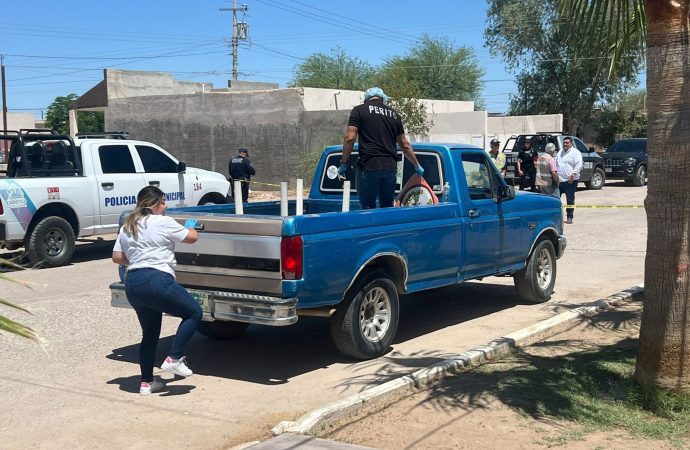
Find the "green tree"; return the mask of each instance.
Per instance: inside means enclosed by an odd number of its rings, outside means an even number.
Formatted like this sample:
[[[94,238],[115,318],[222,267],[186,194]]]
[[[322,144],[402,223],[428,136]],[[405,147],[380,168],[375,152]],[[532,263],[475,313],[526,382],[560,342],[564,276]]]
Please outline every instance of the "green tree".
[[[305,87],[356,90],[365,90],[372,86],[375,74],[374,69],[366,62],[358,58],[347,55],[342,48],[337,47],[331,50],[331,54],[317,53],[311,55],[302,63],[295,68],[292,79],[288,85],[292,87]]]
[[[46,126],[62,133],[69,132],[69,105],[79,97],[73,93],[66,96],[60,96],[56,97],[47,110],[46,119]],[[104,116],[103,112],[79,111],[77,113],[78,128],[80,132],[89,132],[104,131]]]
[[[595,131],[595,143],[600,146],[607,147],[611,145],[619,138],[625,138],[646,137],[647,120],[645,107],[646,91],[640,90],[630,93],[625,93],[603,107],[601,113],[593,120],[593,127]]]
[[[433,125],[433,121],[426,112],[425,107],[419,99],[421,95],[419,88],[407,75],[407,70],[402,61],[388,63],[384,71],[379,74],[378,84],[389,96],[389,105],[392,107],[400,114],[407,133],[419,135],[427,135],[430,129]]]
[[[425,34],[407,55],[394,57],[388,60],[380,70],[384,74],[392,70],[404,70],[405,77],[415,86],[421,98],[448,100],[474,101],[476,105],[483,105],[480,95],[482,87],[481,79],[484,73],[473,50],[468,47],[458,47],[446,38],[432,38]]]
[[[687,126],[690,116],[690,60],[686,56],[690,54],[690,34],[688,30],[690,0],[559,0],[561,11],[569,17],[579,17],[585,33],[603,23],[607,26],[604,35],[612,58],[611,66],[626,53],[619,49],[631,42],[644,42],[647,50],[647,95],[649,171],[649,182],[645,205],[648,228],[645,268],[645,292],[635,376],[638,383],[681,392],[690,392],[690,264],[690,133]]]
[[[578,21],[565,19],[556,8],[558,0],[489,0],[488,25],[484,33],[485,41],[493,55],[502,55],[517,77],[517,93],[511,100],[509,113],[517,115],[563,113],[566,127],[571,132],[590,121],[594,105],[614,97],[634,83],[641,61],[638,48],[630,43],[624,54],[615,66],[615,71],[608,73],[602,69],[602,60],[608,57],[601,43],[601,31],[606,25],[601,23],[589,33],[582,33]],[[598,53],[593,49],[602,49]]]

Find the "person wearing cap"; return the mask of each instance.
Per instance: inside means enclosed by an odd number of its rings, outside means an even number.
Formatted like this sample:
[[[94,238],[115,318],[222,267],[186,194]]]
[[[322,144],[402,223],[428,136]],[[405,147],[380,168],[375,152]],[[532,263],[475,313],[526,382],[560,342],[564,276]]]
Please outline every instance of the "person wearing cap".
[[[536,184],[541,193],[558,198],[560,198],[559,186],[559,179],[557,165],[554,156],[556,148],[555,144],[550,142],[551,143],[546,144],[544,153],[539,155],[536,164]]]
[[[504,153],[500,153],[500,141],[497,139],[492,139],[490,143],[491,148],[489,154],[494,164],[501,174],[501,176],[505,176],[506,155]]]
[[[249,187],[249,181],[252,175],[256,173],[248,157],[249,153],[247,148],[241,147],[238,152],[238,155],[230,160],[229,167],[229,172],[231,184],[231,192],[234,188],[234,181],[239,180],[242,182],[241,187],[242,202],[245,203],[248,201]]]
[[[395,110],[386,105],[388,98],[380,87],[372,87],[365,92],[364,103],[353,108],[350,114],[347,128],[343,143],[343,153],[338,175],[344,177],[355,141],[359,142],[356,177],[356,187],[361,209],[376,209],[378,199],[379,207],[392,207],[394,202],[398,159],[396,143],[400,146],[405,156],[413,165],[417,174],[422,176],[424,171],[417,159],[405,133],[401,118]]]
[[[517,161],[517,168],[520,179],[520,189],[525,190],[528,186],[531,191],[536,191],[535,180],[536,174],[535,161],[538,157],[538,152],[532,145],[532,139],[525,139],[522,149],[519,151]]]

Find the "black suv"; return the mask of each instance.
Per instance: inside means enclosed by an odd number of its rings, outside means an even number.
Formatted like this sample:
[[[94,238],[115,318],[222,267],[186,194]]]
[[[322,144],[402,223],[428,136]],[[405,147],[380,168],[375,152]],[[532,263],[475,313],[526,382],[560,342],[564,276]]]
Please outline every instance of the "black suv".
[[[539,153],[544,153],[547,142],[556,144],[556,152],[560,151],[563,147],[563,138],[570,137],[575,148],[581,152],[583,161],[583,167],[581,171],[579,181],[584,183],[587,189],[594,190],[600,189],[604,186],[606,178],[606,173],[604,167],[604,159],[591,148],[588,148],[579,138],[555,132],[537,132],[536,134],[514,135],[506,141],[503,151],[506,155],[506,172],[505,179],[510,184],[518,184],[519,178],[517,175],[517,157],[519,150],[523,148],[525,140],[531,139],[533,147],[537,149]]]
[[[635,186],[644,186],[647,181],[647,163],[648,159],[646,138],[632,138],[630,139],[623,139],[616,142],[603,153],[606,174],[609,178],[624,179],[627,183],[631,183]]]

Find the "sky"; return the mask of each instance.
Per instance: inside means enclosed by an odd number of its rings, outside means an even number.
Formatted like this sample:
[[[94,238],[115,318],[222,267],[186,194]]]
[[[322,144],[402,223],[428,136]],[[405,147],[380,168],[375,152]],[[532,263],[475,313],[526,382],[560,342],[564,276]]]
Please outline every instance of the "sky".
[[[171,72],[177,80],[212,82],[216,88],[226,87],[232,76],[232,59],[228,45],[232,32],[232,13],[219,9],[232,7],[232,1],[218,0],[117,0],[78,0],[13,2],[7,11],[9,0],[3,0],[5,12],[0,30],[0,54],[4,55],[7,83],[7,107],[10,112],[33,112],[38,119],[56,97],[75,93],[80,96],[103,79],[103,68]],[[509,73],[499,57],[492,57],[483,42],[487,5],[485,0],[429,0],[425,1],[389,0],[351,0],[345,1],[311,0],[238,0],[238,6],[247,5],[247,12],[238,12],[238,20],[249,24],[249,40],[242,42],[238,54],[240,80],[274,82],[286,87],[296,66],[312,53],[327,53],[339,46],[348,54],[377,66],[387,58],[405,54],[423,34],[448,39],[457,46],[466,46],[473,49],[481,66],[485,71],[482,96],[489,112],[507,112],[510,94],[515,92],[514,74]]]

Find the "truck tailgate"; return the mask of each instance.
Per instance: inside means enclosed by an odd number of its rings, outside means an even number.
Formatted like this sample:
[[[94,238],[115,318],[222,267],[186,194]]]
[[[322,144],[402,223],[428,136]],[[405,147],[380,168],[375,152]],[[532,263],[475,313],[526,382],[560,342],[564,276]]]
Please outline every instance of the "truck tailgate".
[[[176,249],[176,276],[179,283],[188,288],[195,288],[220,290],[267,295],[278,297],[282,296],[281,273],[280,264],[282,217],[218,215],[196,215],[199,238],[195,244],[179,244]],[[169,215],[182,224],[189,218],[189,214],[174,213]]]

